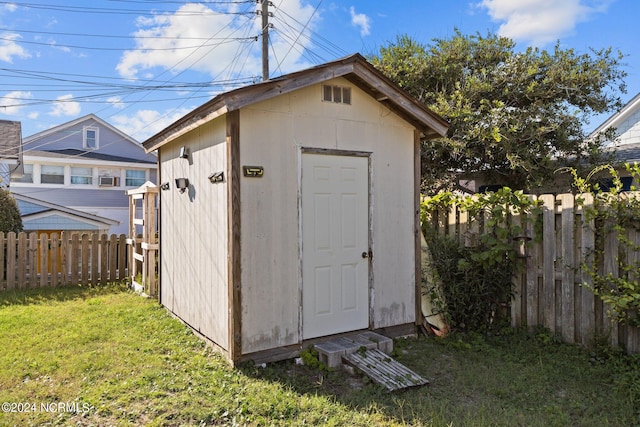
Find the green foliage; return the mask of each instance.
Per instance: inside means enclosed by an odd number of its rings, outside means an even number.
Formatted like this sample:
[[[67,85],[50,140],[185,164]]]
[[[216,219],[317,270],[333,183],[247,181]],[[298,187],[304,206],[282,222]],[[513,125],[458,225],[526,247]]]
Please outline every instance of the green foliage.
[[[319,360],[319,354],[317,350],[312,346],[308,348],[301,351],[300,356],[305,365],[311,368],[318,369],[326,371],[329,368]]]
[[[530,199],[520,191],[514,191],[505,187],[494,193],[481,194],[470,197],[444,191],[424,200],[421,206],[422,221],[430,250],[432,263],[440,282],[444,284],[441,298],[433,299],[438,309],[447,315],[449,324],[457,329],[471,331],[483,331],[502,327],[498,321],[508,321],[507,307],[512,297],[513,277],[518,266],[516,238],[526,235],[526,225],[512,221],[513,214],[530,213],[537,209],[538,203]],[[469,218],[468,229],[474,228],[478,231],[464,237],[439,235],[436,228],[430,227],[436,211],[448,211],[453,206],[457,206],[460,212],[466,212]],[[426,292],[437,296],[436,283],[427,284]]]
[[[23,230],[23,225],[21,216],[16,201],[6,189],[0,187],[0,232],[13,232],[17,233]]]
[[[368,59],[392,80],[451,123],[447,138],[423,142],[422,159],[423,192],[433,194],[446,185],[452,186],[460,172],[468,176],[478,173],[486,174],[493,183],[520,189],[533,187],[543,182],[561,164],[600,164],[604,161],[602,147],[611,134],[587,141],[582,129],[591,114],[616,111],[622,104],[619,94],[626,91],[620,53],[607,48],[579,55],[572,49],[561,49],[559,42],[551,52],[534,48],[517,51],[512,40],[492,34],[463,35],[457,29],[450,39],[434,39],[430,45],[423,45],[405,34],[382,48]]]
[[[640,327],[640,259],[634,255],[640,252],[640,247],[635,236],[640,230],[640,199],[637,193],[622,193],[622,184],[619,173],[613,166],[604,165],[593,170],[583,179],[575,170],[571,170],[576,188],[583,193],[594,192],[594,205],[584,205],[584,197],[577,197],[578,204],[583,205],[586,218],[594,221],[597,241],[601,242],[597,247],[603,248],[602,242],[608,237],[614,237],[618,244],[618,254],[605,254],[613,258],[618,269],[617,273],[612,271],[604,271],[601,261],[605,255],[603,249],[598,249],[589,262],[585,262],[581,267],[589,276],[591,281],[582,285],[592,290],[606,305],[610,316],[616,322]],[[640,166],[636,163],[623,165],[627,174],[633,177],[635,183],[640,179]],[[605,179],[610,180],[613,184],[605,191],[600,184]]]

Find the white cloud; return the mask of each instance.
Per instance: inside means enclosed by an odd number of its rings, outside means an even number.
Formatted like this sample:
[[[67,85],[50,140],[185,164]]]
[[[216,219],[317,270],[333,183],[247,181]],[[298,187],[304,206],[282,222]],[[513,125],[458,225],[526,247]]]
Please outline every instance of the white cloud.
[[[72,101],[74,95],[68,94],[67,95],[63,95],[57,98],[57,101],[53,103],[53,108],[48,114],[52,116],[58,117],[63,116],[73,116],[78,115],[81,111],[80,103],[76,101]]]
[[[20,34],[10,33],[2,33],[0,36],[0,60],[9,63],[13,63],[13,58],[15,57],[23,59],[29,58],[31,55],[18,44],[15,41],[20,38]]]
[[[365,36],[370,34],[370,18],[365,14],[361,13],[357,14],[354,7],[352,6],[350,7],[351,23],[352,25],[360,28],[360,32],[361,36]]]
[[[139,29],[134,34],[136,41],[136,50],[127,51],[121,57],[116,69],[124,78],[135,78],[156,67],[176,73],[189,69],[207,73],[215,80],[232,78],[240,75],[244,76],[261,75],[261,43],[252,39],[237,40],[238,38],[255,37],[261,34],[261,19],[253,13],[255,5],[249,7],[250,15],[225,13],[219,12],[237,12],[248,6],[233,5],[224,10],[212,4],[186,3],[173,14],[156,15],[152,18],[139,18],[137,24]],[[287,72],[309,65],[301,60],[304,47],[311,43],[308,33],[319,19],[312,5],[304,4],[304,0],[282,0],[272,11],[275,16],[271,20],[279,31],[270,31],[270,43],[273,51],[271,55],[271,70],[276,69],[275,58],[282,62],[278,71]],[[306,37],[298,37],[304,23],[310,20]],[[297,37],[297,46],[292,49],[291,44]]]
[[[594,14],[606,11],[612,0],[594,0],[590,2],[583,0],[484,0],[476,5],[487,10],[492,19],[502,23],[498,31],[499,35],[511,38],[517,41],[528,41],[535,45],[541,46],[555,41],[561,37],[572,33],[578,23],[586,21]]]
[[[32,93],[27,91],[13,91],[6,94],[0,98],[0,114],[8,115],[10,116],[14,115],[18,115],[23,107],[22,105],[28,100],[32,98]]]
[[[17,10],[17,4],[13,3],[6,3],[3,8],[8,11],[11,12],[13,12]]]
[[[110,121],[120,130],[141,142],[149,138],[192,111],[192,108],[183,108],[164,113],[153,110],[138,110],[134,115],[126,114],[122,114],[111,117]]]
[[[107,99],[107,102],[112,105],[111,106],[115,108],[120,109],[124,108],[125,105],[123,101],[122,103],[122,98],[118,96],[114,96]]]

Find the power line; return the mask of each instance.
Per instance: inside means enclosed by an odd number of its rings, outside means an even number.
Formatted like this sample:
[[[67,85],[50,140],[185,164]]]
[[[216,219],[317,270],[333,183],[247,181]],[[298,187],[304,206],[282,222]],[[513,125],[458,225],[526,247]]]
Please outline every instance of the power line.
[[[0,5],[15,6],[19,6],[31,9],[48,10],[76,13],[101,14],[130,15],[130,14],[139,15],[156,15],[160,12],[170,12],[175,16],[203,16],[204,14],[211,15],[236,15],[245,14],[242,12],[220,12],[209,9],[206,13],[198,12],[187,12],[179,10],[175,11],[171,10],[163,10],[131,9],[106,8],[82,6],[57,5],[37,3],[30,3],[16,2],[0,1]]]

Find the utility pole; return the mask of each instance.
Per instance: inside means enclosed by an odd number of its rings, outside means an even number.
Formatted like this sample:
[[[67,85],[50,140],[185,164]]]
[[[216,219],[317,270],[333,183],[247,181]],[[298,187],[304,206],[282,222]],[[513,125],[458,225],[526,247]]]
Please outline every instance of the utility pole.
[[[262,8],[261,12],[262,18],[262,80],[266,82],[269,78],[269,59],[268,61],[269,54],[268,50],[269,46],[269,24],[268,20],[269,16],[268,8],[269,4],[269,0],[262,0]]]

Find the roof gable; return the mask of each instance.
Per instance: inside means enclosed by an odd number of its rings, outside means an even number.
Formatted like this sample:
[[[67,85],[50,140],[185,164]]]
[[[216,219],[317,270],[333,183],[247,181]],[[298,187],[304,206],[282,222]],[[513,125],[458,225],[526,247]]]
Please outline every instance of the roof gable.
[[[252,85],[221,94],[194,110],[144,142],[143,146],[147,152],[155,150],[181,135],[215,118],[249,105],[338,77],[345,78],[414,126],[428,138],[444,136],[448,128],[448,123],[421,103],[416,100],[392,82],[358,53],[342,59]]]
[[[589,136],[589,138],[594,138],[598,133],[603,132],[612,127],[618,128],[621,125],[636,112],[640,111],[640,93],[639,93],[634,97],[618,111],[611,116],[595,129]]]
[[[26,155],[36,151],[54,152],[60,154],[67,152],[69,158],[88,158],[108,161],[110,159],[100,157],[116,156],[144,163],[156,163],[157,160],[154,155],[145,152],[141,144],[134,139],[95,115],[90,114],[24,138],[23,143],[23,149]],[[99,141],[96,148],[86,148],[84,141],[85,137],[84,130],[89,128],[98,129]]]
[[[24,143],[27,144],[33,141],[53,134],[58,133],[76,126],[84,122],[94,121],[106,128],[115,133],[123,139],[132,144],[139,145],[139,144],[136,140],[105,121],[94,114],[89,114],[70,121],[53,127],[24,138]]]

